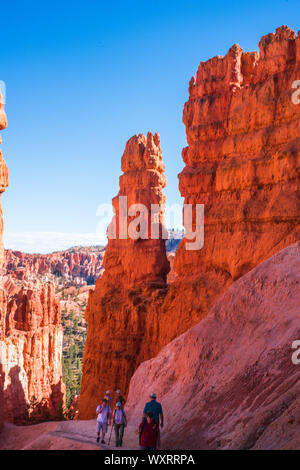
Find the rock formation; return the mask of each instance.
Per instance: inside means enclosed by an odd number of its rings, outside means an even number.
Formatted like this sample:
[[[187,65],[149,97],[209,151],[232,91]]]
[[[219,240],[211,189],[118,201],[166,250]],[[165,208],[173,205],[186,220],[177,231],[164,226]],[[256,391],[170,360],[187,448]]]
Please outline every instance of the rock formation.
[[[293,363],[292,358],[293,352],[292,343],[300,338],[300,271],[300,241],[265,261],[233,284],[217,302],[205,319],[166,346],[155,358],[145,362],[138,368],[131,381],[126,407],[130,422],[139,422],[143,407],[149,396],[149,390],[156,392],[163,406],[165,418],[165,426],[162,432],[162,448],[173,449],[300,449],[300,366]]]
[[[188,145],[182,152],[185,167],[179,176],[179,187],[186,204],[205,204],[205,241],[203,250],[187,251],[185,238],[181,243],[174,260],[176,277],[167,289],[163,282],[166,271],[164,250],[159,242],[141,240],[137,242],[118,240],[111,242],[104,260],[108,276],[96,284],[95,292],[91,294],[86,313],[88,328],[79,416],[86,418],[94,415],[94,406],[105,388],[110,388],[118,384],[126,392],[130,376],[140,361],[151,357],[172,340],[205,317],[222,293],[236,280],[267,258],[300,238],[300,140],[299,136],[300,108],[292,102],[292,83],[300,77],[300,37],[284,25],[273,34],[263,37],[259,43],[260,53],[244,53],[238,45],[233,46],[225,57],[217,57],[200,64],[196,78],[191,79],[189,87],[189,99],[184,108],[183,119],[186,129]],[[144,168],[143,151],[138,150],[137,140],[142,138],[136,137],[128,142],[121,166],[125,173],[120,180],[120,194],[130,194],[131,200],[138,203],[141,186],[147,186],[142,175],[138,178],[140,168]],[[151,281],[158,278],[160,283],[159,289],[148,290]],[[157,257],[149,257],[148,246],[155,246]],[[147,202],[152,202],[153,193],[145,190]],[[150,141],[156,146],[153,136]]]
[[[29,421],[41,421],[47,419],[61,418],[64,406],[64,386],[62,382],[62,348],[63,332],[61,324],[60,303],[55,297],[54,285],[50,283],[40,283],[38,280],[35,284],[23,286],[12,296],[8,296],[5,331],[5,338],[0,344],[0,353],[2,360],[3,390],[5,402],[4,415],[5,420],[17,424],[25,423]]]
[[[54,295],[54,287],[51,283],[43,284],[37,280],[31,283],[25,281],[21,286],[16,284],[13,277],[2,276],[0,283],[0,430],[4,421],[10,421],[16,423],[22,423],[32,419],[36,421],[60,417],[64,403],[64,386],[62,382],[62,366],[61,361],[63,332],[60,322],[60,306]],[[8,184],[8,170],[0,152],[0,194],[4,191]],[[0,267],[3,268],[4,254],[2,239],[3,225],[2,210],[0,208]],[[3,104],[0,104],[0,129],[6,128],[6,119]]]
[[[217,299],[234,281],[274,253],[300,239],[300,106],[292,103],[292,83],[300,77],[300,37],[284,25],[274,33],[263,37],[259,44],[260,53],[244,53],[238,45],[233,46],[225,57],[218,56],[200,64],[196,77],[191,79],[189,87],[189,101],[184,105],[183,118],[186,129],[188,146],[182,152],[185,167],[179,176],[179,188],[186,204],[205,204],[205,238],[203,250],[186,251],[184,239],[176,253],[175,266],[177,278],[169,292],[164,305],[165,312],[161,335],[162,343],[166,344],[205,316]]]
[[[162,239],[163,220],[162,207],[157,213],[157,221],[160,234],[159,239],[122,239],[120,235],[119,212],[119,196],[127,196],[127,210],[134,204],[142,204],[149,209],[147,236],[150,230],[151,220],[150,214],[151,204],[163,205],[165,201],[162,191],[166,183],[160,145],[159,135],[148,133],[147,137],[137,134],[128,141],[122,158],[122,168],[123,174],[120,178],[120,192],[113,202],[116,215],[109,229],[113,232],[113,225],[116,221],[116,239],[109,239],[104,259],[105,270],[102,278],[96,282],[95,290],[90,293],[86,311],[87,329],[87,338],[84,355],[82,384],[80,398],[80,418],[90,418],[94,416],[96,405],[107,389],[114,390],[118,387],[125,391],[131,376],[139,363],[152,355],[156,349],[159,327],[158,322],[160,305],[167,289],[166,278],[170,268],[166,255],[165,240]],[[129,215],[126,220],[127,225],[135,218]]]
[[[8,273],[10,272],[15,276],[21,278],[25,276],[27,279],[30,275],[33,280],[38,276],[45,278],[46,277],[53,278],[53,276],[63,279],[65,283],[69,281],[71,285],[95,284],[95,281],[103,274],[103,267],[104,247],[77,247],[64,251],[51,253],[46,255],[38,254],[27,254],[22,252],[10,250],[6,250],[5,255],[5,268]]]

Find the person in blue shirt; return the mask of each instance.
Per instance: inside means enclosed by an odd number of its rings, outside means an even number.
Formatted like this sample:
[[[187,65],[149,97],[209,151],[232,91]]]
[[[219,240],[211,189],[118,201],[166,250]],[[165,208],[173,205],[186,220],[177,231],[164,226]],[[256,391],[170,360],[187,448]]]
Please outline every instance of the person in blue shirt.
[[[162,429],[164,425],[164,418],[162,409],[162,405],[158,402],[156,400],[157,397],[155,393],[150,394],[151,402],[147,402],[144,408],[143,415],[143,421],[145,421],[147,414],[147,413],[152,412],[153,414],[153,420],[154,420],[159,424]]]

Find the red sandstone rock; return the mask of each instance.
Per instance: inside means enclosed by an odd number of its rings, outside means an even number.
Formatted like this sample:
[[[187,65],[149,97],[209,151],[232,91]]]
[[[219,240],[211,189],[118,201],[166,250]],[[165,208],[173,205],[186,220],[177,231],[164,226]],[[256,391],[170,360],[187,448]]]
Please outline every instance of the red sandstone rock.
[[[118,388],[125,391],[136,366],[143,360],[152,355],[157,345],[159,305],[164,296],[167,285],[166,280],[169,269],[169,264],[166,256],[165,239],[120,239],[109,239],[104,260],[105,271],[102,278],[97,281],[95,290],[90,292],[86,313],[86,319],[88,324],[83,366],[83,375],[80,399],[80,418],[94,418],[96,405],[107,389],[114,390]],[[161,152],[159,135],[148,133],[147,139],[144,135],[137,135],[128,140],[122,159],[122,169],[124,173],[120,178],[120,190],[118,196],[128,196],[128,207],[135,203],[143,203],[149,210],[152,204],[163,204],[165,200],[162,190],[165,185],[164,168]],[[113,201],[117,222],[117,235],[119,235],[119,200],[117,196]],[[163,218],[161,211],[159,215],[160,231],[162,230]],[[128,217],[127,223],[133,219]]]
[[[62,416],[65,390],[62,380],[62,345],[63,333],[61,324],[60,305],[56,298],[53,283],[46,284],[37,282],[31,286],[22,287],[12,296],[8,296],[5,335],[4,340],[0,342],[0,354],[2,366],[2,384],[5,402],[4,413],[4,420],[20,424],[30,420],[39,421],[58,418]]]
[[[79,407],[79,400],[80,396],[79,395],[75,395],[71,404],[67,412],[67,419],[70,420],[76,420],[78,419]]]
[[[300,77],[300,58],[299,53],[300,37],[284,26],[259,41],[260,53],[244,53],[238,45],[233,46],[225,57],[216,57],[200,64],[196,78],[191,80],[189,89],[190,97],[184,108],[183,119],[186,129],[188,145],[182,152],[185,167],[179,176],[179,189],[187,204],[205,204],[205,238],[203,250],[198,251],[186,251],[184,240],[176,252],[175,263],[176,279],[169,291],[164,304],[164,330],[160,334],[164,345],[204,317],[217,299],[234,281],[274,253],[300,239],[300,106],[292,103],[292,82]]]
[[[205,204],[205,247],[199,251],[186,251],[184,239],[175,255],[175,268],[177,275],[171,285],[166,288],[164,284],[166,267],[162,245],[145,241],[134,242],[121,240],[111,241],[105,258],[106,278],[96,284],[95,292],[91,293],[86,312],[88,327],[79,415],[85,418],[93,416],[96,402],[106,388],[112,388],[117,382],[125,393],[131,375],[141,360],[152,357],[165,345],[205,317],[219,297],[235,280],[272,255],[300,238],[300,140],[299,136],[300,108],[292,103],[292,82],[300,77],[300,37],[285,26],[260,40],[260,53],[244,53],[238,45],[233,46],[225,57],[216,57],[199,65],[196,80],[192,78],[189,88],[190,97],[184,108],[183,117],[187,135],[188,147],[184,149],[182,155],[186,166],[179,176],[179,187],[186,204]],[[150,176],[143,171],[145,140],[141,137],[136,137],[127,144],[122,163],[125,173],[120,179],[120,194],[130,194],[130,202],[139,202],[143,185],[147,186]],[[159,199],[155,193],[145,191],[143,196],[148,203]],[[164,185],[160,172],[153,173],[153,169],[160,166],[159,160],[153,163],[152,175]],[[160,279],[161,287],[148,289],[151,279]],[[157,156],[157,145],[151,136],[151,153]]]
[[[166,346],[155,358],[145,362],[138,368],[131,381],[126,408],[130,423],[139,423],[143,408],[151,392],[155,391],[163,406],[165,418],[165,426],[162,432],[162,448],[173,449],[300,449],[300,366],[292,363],[292,343],[300,337],[300,241],[280,252],[258,266],[233,284],[219,300],[205,319]]]

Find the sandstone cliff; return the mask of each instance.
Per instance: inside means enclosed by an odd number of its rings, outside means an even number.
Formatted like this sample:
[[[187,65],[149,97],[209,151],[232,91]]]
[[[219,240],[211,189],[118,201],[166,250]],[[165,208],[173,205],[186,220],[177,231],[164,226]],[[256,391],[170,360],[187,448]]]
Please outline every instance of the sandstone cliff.
[[[149,400],[149,392],[156,391],[164,409],[165,426],[162,432],[162,448],[173,449],[300,449],[300,366],[292,363],[292,343],[300,338],[300,275],[299,271],[300,257],[300,242],[283,250],[264,262],[234,283],[218,301],[205,319],[166,346],[155,358],[143,363],[132,378],[126,407],[130,422],[139,422],[145,401]]]
[[[234,281],[274,253],[300,239],[300,106],[292,103],[292,84],[300,75],[300,37],[284,25],[274,33],[263,37],[259,44],[260,53],[246,53],[237,45],[233,46],[225,57],[217,57],[200,64],[196,77],[191,79],[189,89],[190,98],[184,107],[183,116],[188,144],[181,154],[186,165],[179,177],[179,188],[186,204],[205,204],[205,242],[202,250],[190,251],[185,249],[185,239],[176,252],[175,267],[177,279],[168,293],[164,307],[166,311],[161,336],[164,345],[205,316],[217,299]]]
[[[174,259],[176,276],[171,285],[166,288],[162,276],[158,276],[161,285],[147,290],[151,280],[155,279],[165,264],[163,247],[156,241],[113,241],[104,259],[108,279],[96,284],[95,292],[91,294],[86,313],[88,328],[80,406],[80,417],[94,416],[94,405],[105,389],[119,385],[126,392],[130,376],[141,360],[151,357],[172,340],[205,317],[219,297],[235,280],[272,255],[300,238],[300,140],[299,135],[300,107],[292,103],[292,83],[300,77],[300,37],[284,25],[273,34],[263,37],[259,44],[260,53],[246,53],[235,44],[225,57],[216,57],[200,65],[196,77],[191,79],[189,87],[189,99],[184,108],[183,119],[186,129],[188,145],[182,152],[185,168],[179,176],[179,187],[186,204],[205,204],[205,241],[203,250],[189,251],[185,250],[186,240],[182,241]],[[139,151],[129,151],[132,145],[130,140],[122,160],[125,174],[120,180],[121,194],[130,193],[132,201],[138,202],[140,184],[145,184],[142,178],[136,179],[138,162],[142,162]],[[147,201],[158,202],[156,194],[147,191]],[[154,243],[158,258],[149,253],[149,246]],[[129,172],[131,160],[134,171]]]
[[[55,297],[54,287],[52,283],[41,283],[37,281],[33,284],[22,285],[12,296],[8,296],[4,340],[0,342],[0,355],[2,362],[2,384],[5,403],[4,412],[4,419],[15,424],[25,423],[30,420],[37,421],[62,417],[62,413],[64,405],[64,386],[62,382],[62,348],[63,332],[61,324],[60,306],[59,302]]]
[[[107,389],[114,390],[118,387],[125,391],[131,376],[139,363],[152,355],[157,348],[159,307],[167,289],[166,278],[170,268],[166,255],[165,239],[119,239],[119,196],[127,196],[128,208],[134,203],[143,203],[149,210],[152,204],[163,204],[165,200],[162,191],[166,183],[160,145],[159,135],[148,133],[147,137],[138,134],[128,141],[122,158],[122,169],[124,173],[120,178],[120,190],[118,195],[113,201],[116,216],[117,239],[109,239],[104,260],[105,271],[102,278],[97,281],[95,289],[90,294],[86,311],[87,329],[87,338],[84,355],[82,384],[80,398],[80,417],[90,418],[94,416],[96,405]],[[159,229],[161,234],[163,225],[163,215],[161,210],[158,214]],[[126,221],[128,224],[134,217],[128,217]]]

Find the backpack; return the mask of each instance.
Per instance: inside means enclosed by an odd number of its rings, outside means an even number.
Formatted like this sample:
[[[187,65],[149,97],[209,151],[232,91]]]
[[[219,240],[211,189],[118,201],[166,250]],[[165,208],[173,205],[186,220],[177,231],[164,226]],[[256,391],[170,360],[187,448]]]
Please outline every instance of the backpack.
[[[117,409],[118,408],[115,408],[113,414],[113,421],[114,423],[115,416]],[[122,412],[123,420],[124,418],[125,412],[123,408],[120,408],[120,409]]]

